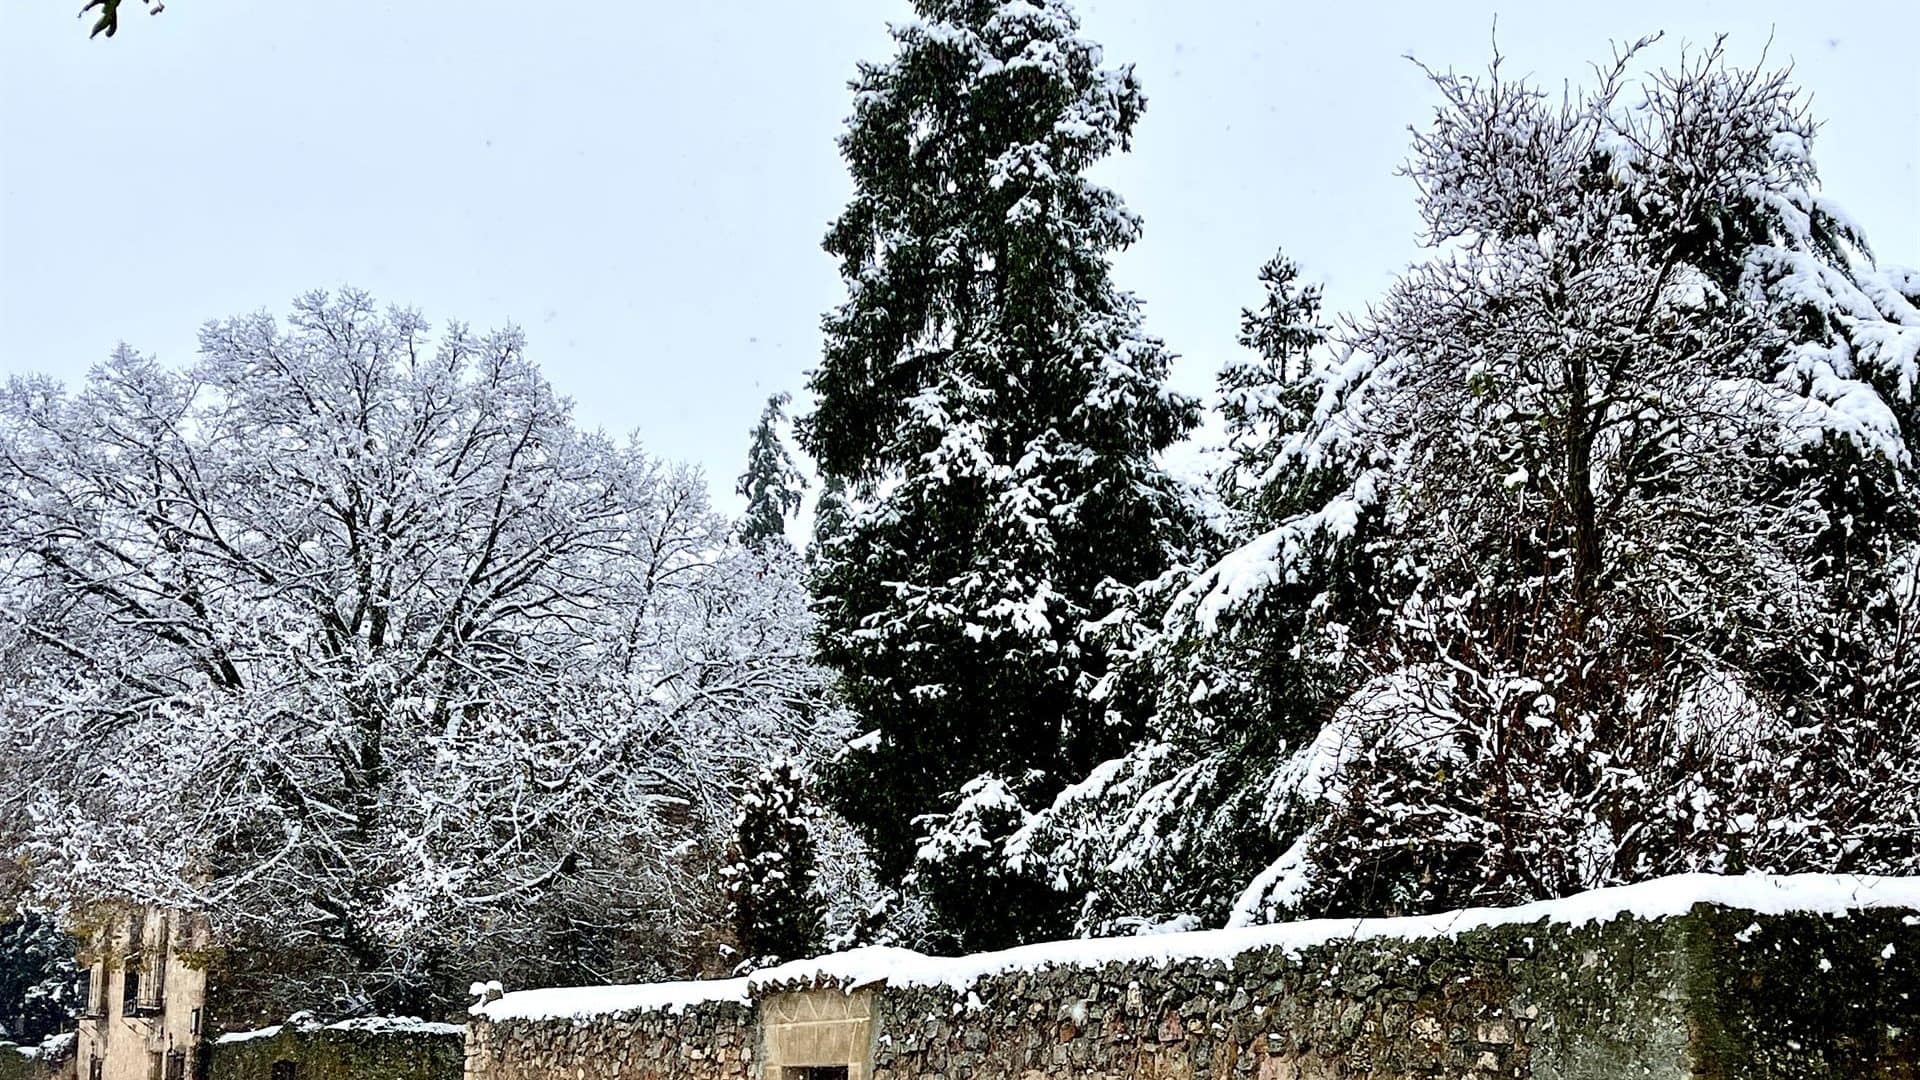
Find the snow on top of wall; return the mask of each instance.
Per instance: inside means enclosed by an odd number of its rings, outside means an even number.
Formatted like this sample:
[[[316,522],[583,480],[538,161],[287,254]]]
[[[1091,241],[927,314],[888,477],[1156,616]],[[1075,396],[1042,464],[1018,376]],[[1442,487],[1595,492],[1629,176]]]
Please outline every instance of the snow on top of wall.
[[[277,1036],[290,1024],[297,1030],[305,1032],[322,1030],[403,1034],[459,1035],[464,1032],[464,1025],[428,1021],[414,1017],[377,1016],[356,1018],[330,1024],[322,1025],[296,1017],[284,1024],[246,1031],[223,1034],[213,1041],[218,1045],[228,1045]]]
[[[516,992],[475,1008],[475,1014],[490,1020],[582,1019],[596,1015],[646,1010],[678,1011],[705,1002],[746,1002],[759,993],[794,984],[838,984],[850,989],[884,982],[891,986],[946,987],[964,993],[980,980],[1001,973],[1059,967],[1095,967],[1113,963],[1165,965],[1177,961],[1228,962],[1243,952],[1273,948],[1294,951],[1343,940],[1424,939],[1451,936],[1483,928],[1546,922],[1573,926],[1628,917],[1651,919],[1684,915],[1699,903],[1770,915],[1801,913],[1841,916],[1863,909],[1920,909],[1920,877],[1869,877],[1845,875],[1743,875],[1685,874],[1506,908],[1475,908],[1427,916],[1362,919],[1328,919],[1137,937],[1056,941],[961,957],[932,957],[901,948],[873,947],[775,966],[743,978],[629,986],[544,989]]]
[[[351,1019],[327,1025],[323,1030],[413,1034],[458,1035],[464,1033],[464,1025],[423,1020],[415,1017],[376,1016]]]
[[[227,1045],[276,1036],[281,1032],[283,1025],[274,1025],[265,1028],[222,1034],[213,1041],[217,1045]]]
[[[64,1057],[74,1041],[75,1033],[68,1032],[49,1036],[37,1045],[19,1045],[0,1037],[0,1049],[8,1049],[25,1058],[34,1059],[44,1058],[53,1059]]]
[[[515,992],[471,1009],[472,1014],[491,1020],[535,1020],[577,1018],[636,1011],[683,1011],[686,1007],[714,1002],[747,1003],[750,999],[748,978],[602,986],[547,988]]]

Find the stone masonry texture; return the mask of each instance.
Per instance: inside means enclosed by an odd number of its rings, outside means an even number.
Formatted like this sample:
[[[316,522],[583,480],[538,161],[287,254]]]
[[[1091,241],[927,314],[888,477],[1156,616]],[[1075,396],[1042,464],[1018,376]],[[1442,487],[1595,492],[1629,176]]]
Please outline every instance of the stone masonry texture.
[[[884,1080],[1820,1080],[1920,1080],[1920,916],[1895,910],[1858,911],[1846,916],[1766,915],[1702,905],[1685,916],[1647,920],[1626,916],[1600,923],[1507,925],[1424,939],[1337,940],[1300,950],[1255,949],[1231,959],[1065,965],[987,975],[966,985],[760,985],[753,1004],[721,1003],[571,1019],[478,1021],[469,1026],[465,1080],[814,1080],[807,1063],[767,1062],[763,1047],[778,1045],[765,1002],[781,999],[780,1016],[795,1013],[795,995],[860,993],[870,999],[869,1046],[844,1063],[848,1076]]]
[[[463,1037],[457,1028],[450,1031],[303,1029],[289,1023],[273,1035],[231,1042],[215,1042],[208,1047],[205,1080],[459,1080],[463,1071]]]

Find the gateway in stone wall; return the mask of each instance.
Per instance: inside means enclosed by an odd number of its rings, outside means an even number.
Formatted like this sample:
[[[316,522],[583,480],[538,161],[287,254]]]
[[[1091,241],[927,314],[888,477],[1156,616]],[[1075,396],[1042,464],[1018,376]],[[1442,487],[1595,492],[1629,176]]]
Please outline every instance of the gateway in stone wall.
[[[950,960],[890,949],[870,949],[774,968],[747,979],[515,992],[477,1006],[466,1044],[466,1080],[1305,1080],[1459,1077],[1527,1080],[1920,1078],[1920,879],[1685,876],[1529,906],[1408,919],[1327,921],[1139,938],[1062,942]]]

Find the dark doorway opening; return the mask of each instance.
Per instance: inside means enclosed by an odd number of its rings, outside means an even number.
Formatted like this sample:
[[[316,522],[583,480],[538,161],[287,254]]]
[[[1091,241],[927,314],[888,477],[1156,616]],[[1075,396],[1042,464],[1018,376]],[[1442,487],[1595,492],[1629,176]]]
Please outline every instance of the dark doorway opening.
[[[849,1080],[849,1066],[802,1066],[800,1067],[790,1067],[783,1070],[782,1080]]]

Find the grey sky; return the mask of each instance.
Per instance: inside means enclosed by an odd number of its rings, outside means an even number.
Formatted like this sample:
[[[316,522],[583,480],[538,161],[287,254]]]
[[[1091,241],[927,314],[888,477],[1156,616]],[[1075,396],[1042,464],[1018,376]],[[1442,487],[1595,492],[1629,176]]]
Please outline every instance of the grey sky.
[[[905,2],[597,3],[177,0],[155,18],[128,0],[119,38],[88,42],[74,0],[4,0],[0,35],[0,373],[41,370],[74,380],[121,340],[175,362],[188,358],[202,320],[263,308],[279,313],[299,290],[353,283],[442,321],[525,325],[534,355],[586,424],[638,432],[655,452],[702,463],[725,495],[764,395],[800,386],[818,348],[818,316],[841,295],[818,240],[848,192],[835,147],[855,61],[886,55],[885,21],[909,16]],[[1920,96],[1911,87],[1920,4],[1786,2],[1529,4],[1081,0],[1083,25],[1113,60],[1136,63],[1151,103],[1131,156],[1101,170],[1146,220],[1147,239],[1120,260],[1120,280],[1146,300],[1150,328],[1184,356],[1176,382],[1198,393],[1233,345],[1238,308],[1254,299],[1253,270],[1280,244],[1328,286],[1335,305],[1361,304],[1417,254],[1411,185],[1392,174],[1434,100],[1406,52],[1440,68],[1483,66],[1495,13],[1510,71],[1575,80],[1617,40],[1664,28],[1663,58],[1728,30],[1735,58],[1791,59],[1825,126],[1815,149],[1830,194],[1866,228],[1884,262],[1920,263]]]

